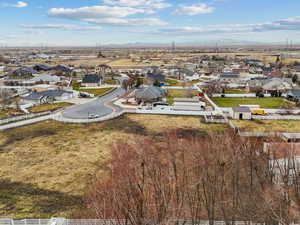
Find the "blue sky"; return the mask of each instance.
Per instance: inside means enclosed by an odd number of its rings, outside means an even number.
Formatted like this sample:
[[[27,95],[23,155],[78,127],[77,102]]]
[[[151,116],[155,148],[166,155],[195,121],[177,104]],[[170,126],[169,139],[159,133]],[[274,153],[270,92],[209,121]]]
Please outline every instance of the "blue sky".
[[[50,45],[57,46],[93,46],[97,44],[120,44],[140,42],[145,43],[169,43],[173,41],[186,43],[190,42],[202,44],[217,42],[221,44],[234,42],[249,43],[253,42],[270,43],[286,43],[287,38],[295,43],[300,43],[300,0],[294,0],[174,0],[24,0],[20,1],[14,0],[0,0],[0,21],[1,26],[0,45],[17,46]]]

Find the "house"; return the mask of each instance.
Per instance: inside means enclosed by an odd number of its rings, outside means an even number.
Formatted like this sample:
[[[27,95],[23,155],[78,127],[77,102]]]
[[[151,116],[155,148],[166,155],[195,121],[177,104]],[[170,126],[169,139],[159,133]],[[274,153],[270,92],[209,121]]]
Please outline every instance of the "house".
[[[85,76],[82,80],[81,86],[88,87],[96,87],[101,85],[102,81],[102,76],[95,74],[89,74]]]
[[[157,83],[162,84],[165,82],[165,75],[160,74],[148,73],[147,75],[147,79],[148,83],[152,85],[153,84]]]
[[[60,82],[61,81],[61,77],[55,76],[56,75],[42,74],[38,74],[40,75],[35,75],[30,81],[33,83],[38,83],[38,82],[50,84],[56,84]]]
[[[22,103],[25,104],[30,104],[37,105],[54,102],[55,101],[63,101],[74,97],[74,93],[72,91],[58,90],[46,90],[44,91],[36,92],[32,92],[32,93],[26,96],[21,98]]]
[[[235,82],[239,80],[240,78],[240,73],[228,72],[230,73],[221,73],[219,76],[219,80],[222,82]]]
[[[44,72],[49,71],[53,68],[52,67],[42,64],[37,64],[32,68],[38,72]]]
[[[52,67],[51,71],[56,74],[58,75],[62,75],[69,74],[73,71],[72,70],[70,67],[63,65],[58,65],[54,67]]]
[[[264,143],[264,153],[268,155],[269,159],[269,163],[268,167],[273,176],[273,182],[280,184],[284,183],[290,185],[298,181],[300,177],[300,143],[288,143],[284,142],[276,143]]]
[[[134,97],[136,101],[139,105],[142,102],[146,103],[149,102],[154,102],[161,101],[164,96],[165,98],[166,94],[166,93],[162,88],[154,86],[148,86],[150,87],[146,87],[136,90],[134,94]]]
[[[252,115],[251,111],[249,107],[235,107],[233,108],[232,109],[232,113],[231,117],[234,119],[239,120],[250,120],[252,119]]]
[[[277,91],[285,92],[289,90],[293,89],[293,84],[292,79],[288,79],[272,78],[274,79],[266,80],[266,82],[262,87],[266,92]]]
[[[300,89],[293,89],[295,90],[290,90],[287,94],[287,99],[291,101],[298,102],[300,102]]]
[[[18,69],[17,69],[8,73],[7,76],[10,77],[18,77],[31,76],[35,73],[37,72],[37,71],[30,67],[23,67]]]

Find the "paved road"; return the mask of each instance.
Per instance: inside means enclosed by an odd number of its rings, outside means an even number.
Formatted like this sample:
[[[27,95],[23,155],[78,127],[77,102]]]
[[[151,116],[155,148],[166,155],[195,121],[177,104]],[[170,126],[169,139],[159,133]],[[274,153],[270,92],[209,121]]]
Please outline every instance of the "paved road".
[[[105,104],[109,104],[113,99],[124,94],[125,90],[123,88],[119,88],[114,91],[104,96],[92,101],[85,104],[78,105],[65,110],[62,114],[64,117],[72,119],[88,119],[89,115],[93,114],[102,117],[112,113],[113,112],[112,108],[106,106]],[[117,110],[119,110],[119,108],[115,107],[113,107]]]

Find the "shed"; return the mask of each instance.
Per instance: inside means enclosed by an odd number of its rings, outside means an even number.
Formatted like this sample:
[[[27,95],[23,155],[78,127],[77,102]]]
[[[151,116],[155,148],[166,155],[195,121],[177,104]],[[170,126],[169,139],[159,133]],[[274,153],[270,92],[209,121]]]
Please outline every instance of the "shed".
[[[238,120],[250,120],[252,119],[252,115],[251,111],[249,107],[236,107],[232,109],[232,118]]]

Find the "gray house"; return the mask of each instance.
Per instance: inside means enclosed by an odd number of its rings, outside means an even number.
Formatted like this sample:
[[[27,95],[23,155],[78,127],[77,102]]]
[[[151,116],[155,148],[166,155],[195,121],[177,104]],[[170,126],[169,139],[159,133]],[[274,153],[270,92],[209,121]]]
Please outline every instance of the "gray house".
[[[298,102],[300,102],[300,89],[296,89],[289,91],[287,94],[287,99],[291,101]]]
[[[135,100],[139,103],[144,102],[152,102],[161,101],[163,97],[167,96],[166,95],[165,91],[162,89],[158,87],[154,86],[152,86],[148,87],[142,88],[138,90],[134,93]]]
[[[69,99],[73,97],[74,95],[72,91],[58,90],[47,90],[45,91],[37,92],[33,92],[30,94],[22,98],[21,100],[23,104],[32,104],[37,105],[54,102],[55,101],[61,101]]]
[[[88,87],[96,87],[101,85],[102,81],[102,76],[95,74],[89,74],[85,76],[82,80],[81,86]]]

